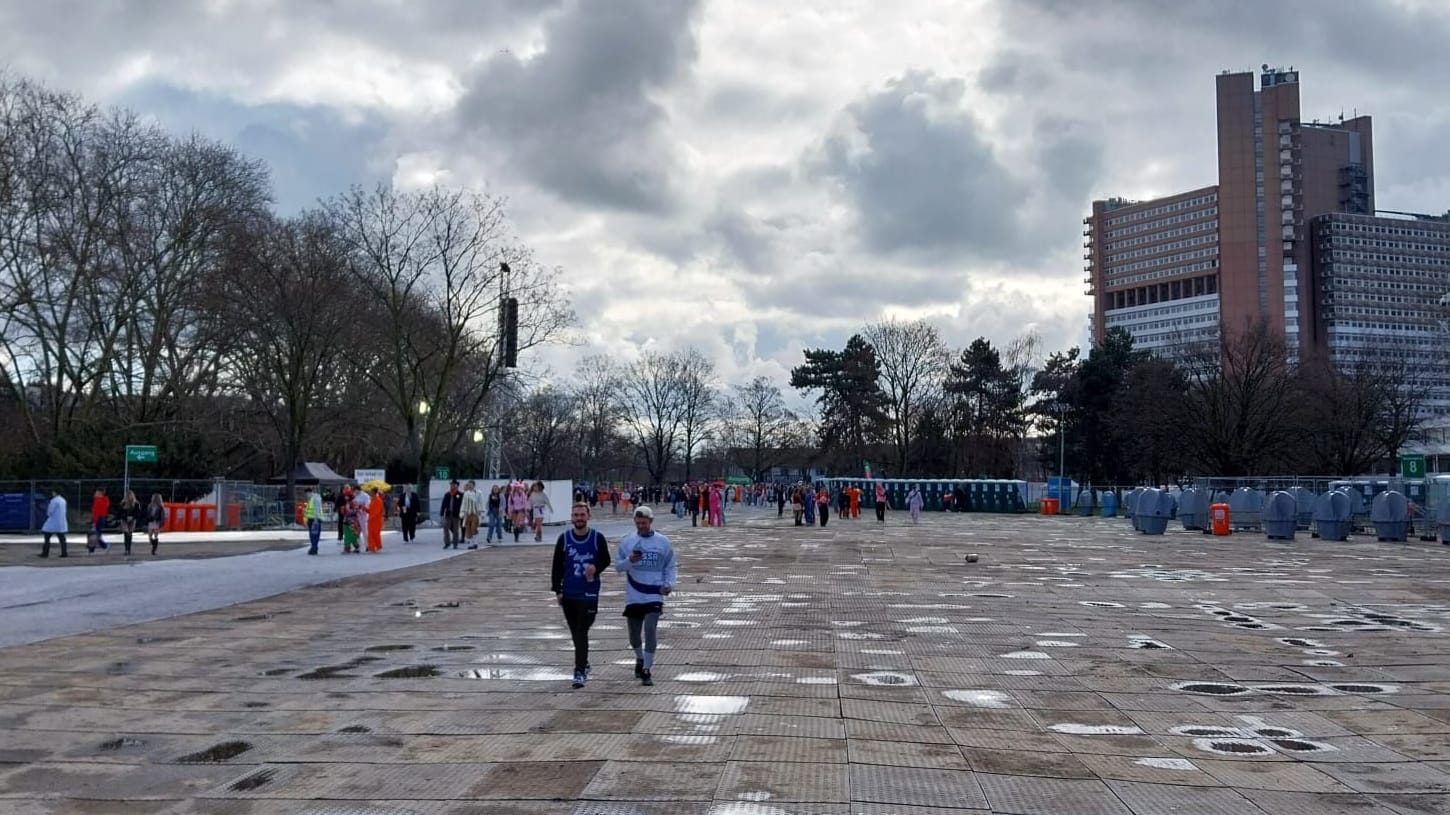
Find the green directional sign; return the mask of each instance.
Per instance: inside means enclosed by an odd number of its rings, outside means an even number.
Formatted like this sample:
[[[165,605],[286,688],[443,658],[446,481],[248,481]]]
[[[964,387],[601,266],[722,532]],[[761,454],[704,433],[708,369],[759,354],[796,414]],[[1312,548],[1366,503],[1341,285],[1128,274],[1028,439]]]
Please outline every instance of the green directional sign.
[[[126,448],[126,459],[127,463],[156,463],[158,460],[158,447],[149,445],[128,445]]]
[[[435,467],[434,480],[445,481],[450,480],[450,469],[447,467]]]
[[[1400,456],[1400,473],[1403,478],[1423,478],[1426,473],[1426,457],[1422,454],[1408,454]]]

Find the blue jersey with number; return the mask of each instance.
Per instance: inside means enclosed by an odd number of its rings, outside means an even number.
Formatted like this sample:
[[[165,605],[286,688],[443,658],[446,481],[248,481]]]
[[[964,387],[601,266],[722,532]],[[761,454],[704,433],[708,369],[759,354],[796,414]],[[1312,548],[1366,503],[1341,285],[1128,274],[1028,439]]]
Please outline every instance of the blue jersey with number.
[[[607,551],[602,562],[598,558],[603,539],[598,531],[592,530],[582,539],[576,538],[572,530],[563,532],[564,554],[563,594],[568,599],[597,602],[601,583],[599,573],[609,566]],[[584,566],[593,563],[596,569],[595,577],[591,580],[584,576]]]

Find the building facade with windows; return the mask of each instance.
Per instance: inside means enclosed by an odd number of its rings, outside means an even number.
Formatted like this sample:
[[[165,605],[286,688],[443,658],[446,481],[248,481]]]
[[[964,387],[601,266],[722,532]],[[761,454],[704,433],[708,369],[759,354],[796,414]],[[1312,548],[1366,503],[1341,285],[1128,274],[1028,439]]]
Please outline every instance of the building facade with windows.
[[[1167,356],[1261,322],[1284,338],[1292,361],[1315,351],[1324,332],[1319,324],[1317,282],[1308,274],[1311,246],[1310,225],[1317,216],[1329,213],[1373,213],[1372,121],[1366,116],[1326,124],[1301,120],[1298,72],[1264,67],[1256,84],[1253,73],[1224,73],[1216,78],[1218,184],[1143,202],[1116,198],[1096,201],[1083,223],[1087,293],[1094,298],[1093,333],[1098,342],[1113,326],[1127,329],[1139,346]]]

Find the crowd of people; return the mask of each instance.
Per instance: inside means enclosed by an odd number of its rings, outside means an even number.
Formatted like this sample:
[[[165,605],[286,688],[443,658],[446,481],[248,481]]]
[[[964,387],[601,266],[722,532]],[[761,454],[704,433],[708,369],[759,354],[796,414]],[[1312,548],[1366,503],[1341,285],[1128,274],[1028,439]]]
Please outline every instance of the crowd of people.
[[[126,490],[121,502],[115,507],[114,519],[118,522],[125,556],[131,557],[135,532],[144,527],[153,557],[158,553],[160,533],[166,517],[166,512],[161,494],[153,494],[149,503],[143,505],[132,490]],[[43,542],[38,557],[50,558],[52,537],[58,541],[60,558],[68,558],[68,534],[69,530],[68,503],[57,486],[47,504],[45,519],[41,527]],[[87,554],[104,553],[111,551],[105,535],[113,516],[111,500],[104,488],[98,488],[93,495],[86,541]]]

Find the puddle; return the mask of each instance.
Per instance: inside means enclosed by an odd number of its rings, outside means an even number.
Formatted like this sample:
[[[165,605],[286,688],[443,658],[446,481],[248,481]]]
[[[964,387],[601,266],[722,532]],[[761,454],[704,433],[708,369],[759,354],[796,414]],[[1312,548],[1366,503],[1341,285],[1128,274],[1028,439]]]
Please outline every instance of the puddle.
[[[1004,672],[1006,675],[1017,676],[1039,676],[1043,675],[1042,672],[1033,670],[1023,670],[1020,669],[1016,670],[1008,670]]]
[[[1344,663],[1335,660],[1323,659],[1318,660],[1306,660],[1303,664],[1309,667],[1343,667]]]
[[[1201,738],[1193,740],[1194,746],[1201,750],[1224,755],[1272,755],[1274,751],[1268,747],[1256,741],[1244,739],[1224,739]]]
[[[177,759],[177,763],[220,763],[252,750],[252,744],[240,741],[228,741]]]
[[[1157,610],[1162,609],[1172,609],[1171,605],[1159,602],[1147,602],[1139,605],[1140,608]]]
[[[733,696],[680,695],[675,697],[676,712],[690,714],[730,715],[743,713],[749,703],[749,697]]]
[[[701,746],[715,743],[719,739],[715,736],[703,735],[665,735],[659,737],[660,741],[671,744],[694,746]]]
[[[1360,695],[1365,694],[1390,694],[1395,693],[1399,690],[1396,686],[1372,684],[1331,684],[1329,688],[1343,693]]]
[[[708,639],[726,639],[733,638],[733,635],[726,633],[707,633],[701,638]]]
[[[728,675],[710,672],[688,672],[675,677],[677,681],[697,683],[721,681],[727,679]]]
[[[453,675],[459,678],[487,680],[560,681],[572,679],[572,673],[566,673],[556,669],[538,668],[517,668],[501,667],[499,668],[486,668],[463,671]]]
[[[1196,694],[1224,696],[1243,695],[1251,693],[1250,689],[1244,686],[1220,683],[1190,682],[1188,683],[1180,683],[1170,686],[1172,689]]]
[[[868,655],[902,655],[905,653],[901,650],[883,649],[862,649],[860,653]]]
[[[420,665],[418,666],[408,666],[386,671],[375,676],[375,678],[384,679],[427,678],[439,676],[441,673],[436,666],[428,665]]]
[[[1277,641],[1282,644],[1294,647],[1307,648],[1322,648],[1326,647],[1324,643],[1312,639],[1296,638],[1290,637],[1288,638],[1281,638]]]
[[[950,623],[950,619],[939,617],[915,617],[897,621],[900,623],[914,625],[945,625]]]
[[[906,628],[906,632],[920,634],[955,634],[960,632],[956,627],[945,625],[926,625],[924,626],[910,626]]]
[[[356,667],[355,663],[346,665],[328,666],[319,667],[300,675],[296,678],[303,680],[315,680],[338,679],[355,678],[356,674],[349,674],[344,672]]]
[[[270,677],[284,675],[295,669],[287,668],[277,668],[275,669],[269,669],[260,673],[260,675]]]
[[[1051,657],[1045,653],[1029,651],[1018,651],[1001,655],[1001,658],[1012,659],[1030,659],[1034,660],[1041,659],[1050,659]]]
[[[1316,696],[1328,695],[1332,692],[1322,686],[1304,685],[1255,685],[1255,690],[1266,693],[1281,695]]]
[[[475,664],[497,663],[523,665],[534,665],[539,663],[539,659],[525,655],[505,653],[492,653],[490,654],[482,655],[472,660]]]
[[[105,751],[115,751],[130,748],[143,746],[145,742],[139,739],[128,737],[122,737],[101,743],[99,749]]]
[[[431,650],[437,652],[471,651],[475,650],[475,646],[463,645],[445,645],[441,646],[435,647]]]
[[[231,784],[228,788],[233,791],[243,792],[256,789],[272,781],[276,774],[274,769],[266,768],[246,776]]]
[[[337,732],[347,734],[366,734],[372,732],[372,728],[364,725],[351,725],[339,729]]]
[[[1286,728],[1270,727],[1262,727],[1254,729],[1253,733],[1258,736],[1266,738],[1295,738],[1301,735],[1298,731],[1290,730]]]
[[[1006,709],[1014,707],[1013,698],[1004,692],[989,690],[949,690],[942,693],[945,697],[977,707],[997,709]]]
[[[907,674],[885,671],[851,675],[852,678],[869,685],[878,686],[911,686],[917,684],[915,677]]]
[[[271,703],[264,701],[249,701],[243,703],[243,707],[248,708],[261,708],[268,707]]]
[[[815,685],[832,685],[837,684],[837,680],[833,677],[802,677],[795,680],[798,684]]]
[[[1175,735],[1208,738],[1228,738],[1241,736],[1243,732],[1236,728],[1213,726],[1198,726],[1182,726],[1173,728],[1169,731]]]
[[[1179,771],[1197,771],[1198,769],[1192,762],[1186,759],[1172,758],[1137,758],[1134,763],[1143,766],[1159,769]]]
[[[1277,738],[1271,740],[1271,743],[1282,750],[1298,753],[1327,751],[1338,749],[1331,745],[1323,743],[1291,738]]]
[[[1061,640],[1041,640],[1035,642],[1035,647],[1079,647],[1080,643]]]
[[[784,640],[776,640],[771,642],[770,644],[776,646],[799,646],[808,644],[808,640],[796,640],[786,639]]]
[[[847,640],[874,640],[885,639],[883,634],[868,632],[839,632],[835,635],[840,639]]]
[[[1125,606],[1120,603],[1105,601],[1080,601],[1080,604],[1091,607],[1108,608],[1124,608]]]
[[[1144,731],[1140,728],[1135,726],[1101,725],[1096,725],[1068,723],[1050,725],[1049,729],[1056,732],[1075,735],[1143,735]]]
[[[1171,647],[1159,641],[1145,637],[1136,636],[1129,638],[1129,647],[1135,649],[1162,650],[1172,650]]]

